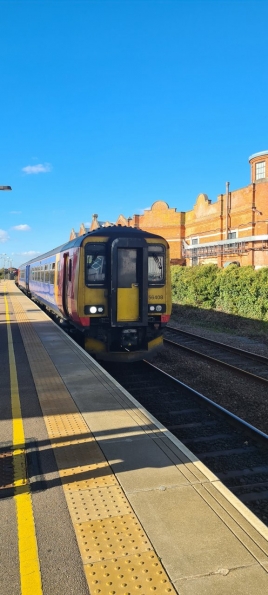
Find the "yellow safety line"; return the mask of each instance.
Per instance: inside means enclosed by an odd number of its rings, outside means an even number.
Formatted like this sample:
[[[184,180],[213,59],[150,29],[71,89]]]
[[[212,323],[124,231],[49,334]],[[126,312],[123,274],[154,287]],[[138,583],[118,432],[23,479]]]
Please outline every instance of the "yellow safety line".
[[[19,393],[15,357],[10,322],[9,310],[6,295],[4,296],[6,315],[8,343],[11,395],[11,401],[13,432],[13,461],[16,511],[17,515],[18,544],[20,568],[21,595],[42,595],[42,587],[34,520],[30,490],[29,485],[27,481],[25,459],[25,440]]]

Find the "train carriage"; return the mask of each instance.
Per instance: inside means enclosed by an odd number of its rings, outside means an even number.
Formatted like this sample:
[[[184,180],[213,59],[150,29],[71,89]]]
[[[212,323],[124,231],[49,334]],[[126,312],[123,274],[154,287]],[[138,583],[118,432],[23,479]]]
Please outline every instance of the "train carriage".
[[[168,321],[171,313],[171,295],[169,261],[169,247],[165,239],[157,235],[135,228],[113,226],[90,232],[30,261],[19,267],[18,286],[32,298],[49,310],[58,318],[82,333],[85,349],[99,359],[119,361],[135,361],[143,358],[161,347],[163,340],[163,328]]]

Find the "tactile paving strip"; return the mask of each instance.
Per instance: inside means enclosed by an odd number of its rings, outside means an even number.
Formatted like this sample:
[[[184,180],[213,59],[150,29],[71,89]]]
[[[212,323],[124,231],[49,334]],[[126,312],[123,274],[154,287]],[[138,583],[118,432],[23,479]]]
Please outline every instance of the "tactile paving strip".
[[[40,340],[17,299],[12,301],[21,332],[45,421],[49,437],[53,446],[70,514],[74,524],[81,555],[85,563],[85,571],[91,595],[131,595],[135,592],[145,595],[154,593],[163,595],[176,593],[152,547],[137,519],[117,480],[98,446],[96,453],[99,459],[93,462],[89,444],[93,437]],[[103,561],[96,561],[101,557],[105,557]],[[82,455],[83,443],[85,450]],[[91,563],[87,560],[97,560]]]
[[[117,485],[117,481],[108,464],[93,465],[79,469],[77,466],[72,473],[72,469],[68,470],[60,471],[61,480],[65,490],[74,491],[78,490],[82,491],[94,488],[105,487],[115,485]]]
[[[89,438],[85,438],[79,441],[71,442],[70,441],[53,444],[56,459],[63,486],[67,490],[83,490],[113,485],[118,483],[111,469],[91,433],[89,433]]]
[[[48,407],[46,411],[47,422],[50,433],[50,437],[54,438],[59,437],[79,436],[81,433],[86,432],[88,433],[88,428],[82,418],[81,414],[74,414],[64,413],[64,409],[67,409],[67,404],[65,400],[64,406],[56,408],[54,405],[52,413]]]
[[[124,558],[117,558],[103,562],[98,562],[85,565],[85,571],[88,581],[91,595],[133,595],[138,592],[141,595],[175,595],[176,592],[171,585],[169,580],[157,556],[151,551]]]
[[[114,486],[98,489],[68,492],[65,493],[70,513],[75,523],[82,523],[91,520],[95,520],[127,514],[132,512],[132,509],[122,490],[118,485],[114,485]]]
[[[138,551],[140,553],[144,551],[152,550],[151,545],[144,532],[142,527],[134,514],[130,514],[119,517],[114,517],[90,522],[86,522],[75,525],[75,529],[83,561],[84,564],[111,559],[118,555],[123,556],[134,554]]]
[[[52,445],[55,449],[57,460],[62,470],[63,469],[67,469],[73,466],[81,466],[107,462],[103,454],[92,435],[90,437],[79,441],[59,441],[61,442],[52,441]]]

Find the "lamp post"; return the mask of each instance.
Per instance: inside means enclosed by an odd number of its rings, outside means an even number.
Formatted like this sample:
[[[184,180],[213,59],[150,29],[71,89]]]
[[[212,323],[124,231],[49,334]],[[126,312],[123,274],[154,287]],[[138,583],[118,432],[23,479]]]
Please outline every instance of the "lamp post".
[[[6,264],[7,268],[7,279],[9,279],[9,272],[10,262],[10,258],[8,255],[7,257],[6,261],[7,260]]]
[[[9,257],[9,271],[8,276],[9,280],[12,279],[13,279],[12,263],[12,258]]]

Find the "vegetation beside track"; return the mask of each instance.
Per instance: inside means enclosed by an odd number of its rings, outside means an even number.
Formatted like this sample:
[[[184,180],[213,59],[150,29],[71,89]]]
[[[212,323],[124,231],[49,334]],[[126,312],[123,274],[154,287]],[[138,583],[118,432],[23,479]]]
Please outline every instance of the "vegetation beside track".
[[[220,311],[198,307],[176,304],[173,303],[172,314],[170,324],[175,324],[186,330],[193,332],[198,332],[198,329],[223,333],[234,336],[246,337],[251,339],[260,340],[268,346],[268,322],[254,319],[245,318],[238,316],[227,314]]]
[[[172,291],[173,297],[173,311],[172,318],[174,322],[198,326],[224,332],[229,332],[255,338],[265,338],[268,334],[268,268],[255,270],[251,267],[239,267],[232,265],[224,269],[220,269],[215,265],[206,265],[193,267],[183,267],[175,266],[171,268]]]

